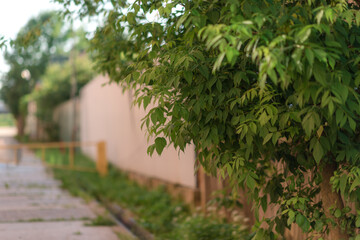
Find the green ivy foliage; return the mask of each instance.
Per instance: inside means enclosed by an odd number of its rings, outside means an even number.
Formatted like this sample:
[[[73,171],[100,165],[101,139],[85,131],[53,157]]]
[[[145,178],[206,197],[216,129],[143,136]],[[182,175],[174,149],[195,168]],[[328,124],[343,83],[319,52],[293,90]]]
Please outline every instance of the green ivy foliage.
[[[57,1],[66,3],[72,2],[81,6],[81,16],[104,13],[107,18],[103,26],[98,28],[93,41],[93,49],[104,54],[99,57],[99,68],[108,73],[111,79],[136,90],[136,102],[146,108],[151,102],[157,105],[148,111],[143,123],[151,135],[158,136],[148,150],[151,155],[155,150],[159,155],[169,143],[182,151],[190,142],[195,144],[199,162],[209,172],[229,178],[235,185],[246,186],[255,202],[254,207],[256,213],[261,208],[265,211],[271,203],[280,207],[275,217],[259,219],[259,223],[266,221],[269,227],[263,230],[258,223],[255,239],[269,238],[274,239],[295,223],[305,232],[323,235],[334,228],[341,228],[352,239],[359,240],[360,216],[360,156],[359,151],[360,97],[359,93],[360,75],[359,67],[360,27],[360,13],[357,1],[334,0],[214,0],[135,1],[123,9],[121,1],[109,1],[110,8],[102,8],[107,1]],[[317,200],[322,180],[322,172],[330,166],[335,166],[330,188],[343,197],[345,208],[331,209],[332,217],[326,216],[323,201]],[[120,36],[128,35],[128,39],[116,39]],[[350,204],[356,205],[351,211]]]

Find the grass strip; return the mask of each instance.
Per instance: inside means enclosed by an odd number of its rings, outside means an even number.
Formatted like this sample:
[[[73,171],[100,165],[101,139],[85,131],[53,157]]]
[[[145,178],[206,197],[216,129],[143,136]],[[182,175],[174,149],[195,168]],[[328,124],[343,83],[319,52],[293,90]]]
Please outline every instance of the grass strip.
[[[248,239],[248,234],[245,227],[234,223],[228,223],[224,220],[218,217],[206,216],[200,213],[192,213],[186,204],[178,200],[174,200],[162,187],[152,190],[147,189],[128,179],[126,174],[113,166],[109,166],[109,174],[105,177],[101,177],[96,173],[84,172],[80,172],[58,169],[53,169],[55,178],[62,182],[62,187],[68,190],[71,194],[88,199],[102,198],[109,202],[113,202],[135,214],[134,218],[136,219],[138,223],[154,235],[156,239],[187,240],[229,240]],[[46,158],[49,164],[67,164],[67,153],[56,149],[51,149],[46,152]],[[75,155],[75,165],[85,167],[94,166],[94,162],[86,156],[77,151]],[[40,156],[41,152],[36,152]]]
[[[0,127],[15,126],[15,121],[12,115],[13,114],[7,113],[0,113]]]

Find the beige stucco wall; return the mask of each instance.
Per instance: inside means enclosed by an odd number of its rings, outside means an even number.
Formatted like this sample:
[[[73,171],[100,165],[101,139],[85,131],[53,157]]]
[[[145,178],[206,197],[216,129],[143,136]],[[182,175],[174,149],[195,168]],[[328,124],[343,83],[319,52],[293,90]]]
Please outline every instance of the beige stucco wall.
[[[120,168],[134,172],[190,187],[196,188],[196,179],[194,173],[195,150],[193,146],[189,146],[184,153],[179,153],[171,147],[166,148],[160,157],[155,151],[152,157],[147,155],[147,146],[154,141],[151,138],[148,145],[145,131],[140,129],[141,120],[145,115],[145,111],[132,105],[132,94],[128,91],[123,93],[121,88],[115,84],[109,84],[102,86],[104,83],[108,83],[108,79],[103,76],[99,76],[84,87],[81,92],[80,101],[80,141],[97,141],[104,140],[107,144],[107,152],[109,160]],[[94,149],[85,148],[84,151],[91,156],[95,156]]]

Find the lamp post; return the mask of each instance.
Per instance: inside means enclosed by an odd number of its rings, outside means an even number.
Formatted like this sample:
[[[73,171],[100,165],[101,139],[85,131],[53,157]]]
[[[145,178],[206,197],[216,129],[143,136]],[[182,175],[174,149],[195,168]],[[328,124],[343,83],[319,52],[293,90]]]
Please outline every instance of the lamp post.
[[[76,53],[77,55],[76,48],[76,37],[75,32],[73,28],[73,23],[71,20],[71,27],[73,42],[73,46],[70,53],[70,61],[72,66],[71,81],[71,96],[70,96],[73,102],[73,126],[71,139],[74,143],[77,139],[77,120],[76,101],[76,93],[78,89],[77,88],[77,78],[76,59]]]
[[[15,150],[14,148],[15,160],[16,165],[18,165],[22,157],[20,156],[22,155],[21,148],[16,148]],[[21,77],[26,80],[29,81],[31,78],[31,74],[29,70],[28,69],[24,69],[21,73]],[[25,119],[19,118],[17,124],[18,124],[18,128],[19,130],[19,125],[21,125],[25,123],[21,121],[25,121]],[[21,132],[20,135],[22,135]]]
[[[76,76],[77,72],[76,67],[76,54],[75,43],[71,52],[71,63],[72,67],[71,82],[71,98],[73,102],[73,126],[71,139],[74,143],[77,139],[77,116],[76,105],[77,99],[76,101],[77,84],[77,80]]]

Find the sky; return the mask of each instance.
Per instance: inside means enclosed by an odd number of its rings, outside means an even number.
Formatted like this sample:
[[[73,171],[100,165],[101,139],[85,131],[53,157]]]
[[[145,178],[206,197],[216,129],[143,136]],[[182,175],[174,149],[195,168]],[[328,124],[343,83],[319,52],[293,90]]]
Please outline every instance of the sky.
[[[0,10],[0,36],[4,36],[8,40],[15,38],[17,34],[20,30],[32,17],[36,17],[39,13],[51,10],[60,10],[64,7],[58,3],[54,3],[53,0],[7,0],[2,3]],[[79,20],[74,20],[74,27],[77,28],[81,26],[85,28],[85,30],[90,31],[94,31],[98,23],[93,20],[91,21],[83,19],[84,23]],[[0,76],[4,73],[6,73],[9,69],[3,58],[4,50],[0,49]]]
[[[3,1],[0,10],[0,35],[4,36],[6,40],[7,39],[14,38],[21,28],[27,23],[30,18],[37,16],[41,12],[48,10],[53,10],[60,9],[60,5],[55,3],[50,2],[50,0],[6,0],[8,1]],[[3,49],[0,52],[0,74],[7,72],[8,68],[3,58]]]

